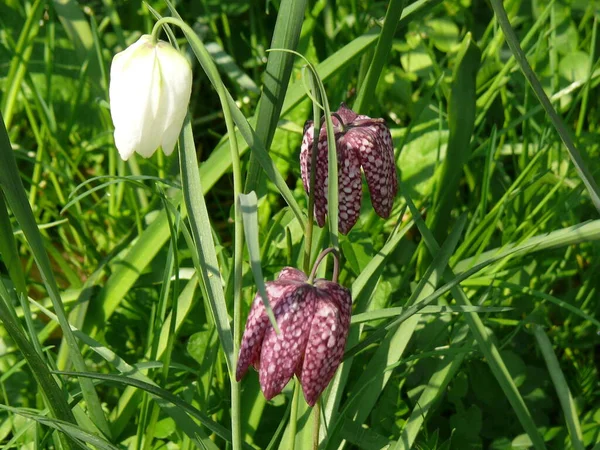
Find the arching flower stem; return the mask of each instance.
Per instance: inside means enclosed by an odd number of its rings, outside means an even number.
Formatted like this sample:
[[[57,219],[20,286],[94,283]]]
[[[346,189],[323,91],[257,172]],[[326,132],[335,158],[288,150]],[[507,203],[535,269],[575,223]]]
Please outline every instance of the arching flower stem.
[[[332,278],[332,282],[337,283],[339,274],[339,254],[335,248],[327,248],[320,253],[316,260],[308,279],[308,283],[312,284],[315,278],[318,267],[323,260],[327,254],[332,253],[334,260],[334,265]]]
[[[236,365],[235,359],[238,355],[242,329],[241,316],[242,286],[242,270],[244,237],[243,230],[243,223],[239,198],[239,194],[243,193],[243,184],[237,139],[231,137],[229,141],[232,165],[234,192],[234,278],[233,294],[234,298],[233,325],[233,349],[224,348],[230,376],[234,377]],[[224,84],[212,58],[200,39],[191,27],[180,19],[173,17],[163,17],[155,23],[151,35],[153,39],[158,39],[163,24],[169,24],[179,27],[187,37],[202,68],[211,82],[219,97],[223,111],[227,132],[230,137],[235,136],[235,127]],[[240,397],[239,384],[231,382],[232,420],[232,446],[234,450],[242,449],[241,425],[239,420],[240,414]]]

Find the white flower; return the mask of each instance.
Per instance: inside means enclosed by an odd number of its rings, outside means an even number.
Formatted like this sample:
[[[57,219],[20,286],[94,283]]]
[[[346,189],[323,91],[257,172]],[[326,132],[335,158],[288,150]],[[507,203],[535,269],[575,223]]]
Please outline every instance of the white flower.
[[[154,44],[150,35],[143,35],[136,43],[114,56],[111,68],[109,92],[111,115],[115,128],[114,137],[116,146],[122,158],[126,161],[135,151],[148,159],[160,145],[166,155],[170,155],[173,151],[185,117],[191,94],[192,76],[190,64],[183,55],[166,42],[160,41]]]

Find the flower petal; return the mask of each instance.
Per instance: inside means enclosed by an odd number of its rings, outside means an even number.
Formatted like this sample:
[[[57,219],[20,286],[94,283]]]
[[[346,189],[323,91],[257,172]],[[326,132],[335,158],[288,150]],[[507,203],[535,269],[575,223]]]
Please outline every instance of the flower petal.
[[[327,168],[328,166],[327,137],[324,125],[320,130],[319,137],[318,150],[315,171],[315,217],[319,226],[323,227],[325,223],[325,218],[327,210],[327,179],[328,175]],[[304,128],[304,132],[300,155],[301,173],[304,187],[307,194],[310,195],[310,170],[312,159],[312,153],[314,138],[314,125],[312,121],[307,121]]]
[[[309,183],[310,185],[310,170],[314,129],[313,122],[314,121],[310,120],[305,123],[304,128],[303,137],[300,154],[300,162],[301,176],[306,194],[310,194]]]
[[[192,84],[192,73],[190,65],[186,58],[168,43],[159,40],[156,51],[163,82],[160,101],[160,108],[156,117],[161,121],[155,125],[161,130],[163,151],[167,155],[171,154],[178,138],[187,112],[191,94]]]
[[[264,396],[268,400],[280,393],[293,375],[301,361],[305,349],[315,304],[314,297],[315,290],[311,285],[303,284],[285,294],[273,309],[281,332],[278,336],[272,327],[267,329],[261,349],[260,360],[259,380]]]
[[[345,137],[346,142],[351,142],[359,150],[359,154],[370,192],[373,206],[378,215],[382,217],[389,217],[397,190],[397,179],[392,138],[389,130],[382,119],[371,119],[365,116],[358,116],[353,128],[349,130]]]
[[[111,68],[111,77],[109,91],[111,114],[115,128],[115,144],[122,158],[126,160],[138,149],[154,146],[154,150],[160,145],[160,141],[150,142],[152,138],[145,132],[149,122],[153,123],[154,110],[158,101],[158,90],[160,79],[156,64],[155,52],[149,35],[144,35],[135,43],[123,51],[114,56]]]
[[[350,294],[348,290],[332,282],[326,282],[327,289],[317,289],[318,298],[307,344],[300,379],[305,399],[310,406],[314,405],[321,394],[333,377],[342,359],[346,342],[350,320],[350,313],[351,303]]]
[[[338,149],[338,184],[339,230],[342,234],[347,234],[359,219],[362,197],[362,183],[360,165],[360,159],[357,149],[353,147],[351,142],[347,142],[344,135],[338,141],[337,145]]]
[[[244,376],[251,364],[258,368],[261,349],[266,330],[271,326],[261,296],[257,293],[251,306],[243,336],[237,363],[236,374],[236,380],[240,381]],[[282,299],[299,287],[294,283],[275,281],[266,283],[267,294],[272,308],[276,307]]]
[[[347,107],[347,106],[343,101],[340,105],[340,106],[336,112],[342,119],[344,123],[344,125],[348,125],[356,119],[357,115],[354,111]]]
[[[304,283],[306,282],[308,278],[304,272],[295,268],[291,267],[284,267],[279,274],[277,281],[296,281]]]

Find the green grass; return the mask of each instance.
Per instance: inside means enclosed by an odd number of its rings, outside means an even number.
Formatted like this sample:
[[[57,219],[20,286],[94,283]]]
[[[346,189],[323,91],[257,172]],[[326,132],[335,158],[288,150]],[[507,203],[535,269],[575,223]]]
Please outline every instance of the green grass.
[[[332,0],[261,2],[98,0],[89,1],[8,1],[0,3],[0,445],[4,448],[251,449],[600,449],[600,278],[600,195],[598,15],[594,2],[435,0],[380,1]],[[323,248],[338,247],[342,256],[340,282],[353,292],[353,317],[344,360],[316,409],[309,408],[293,382],[267,403],[253,370],[238,384],[233,380],[239,341],[252,299],[285,266],[308,268]],[[300,176],[299,152],[304,122],[316,115],[311,99],[334,111],[342,100],[360,113],[385,118],[391,129],[401,187],[389,219],[376,216],[365,188],[360,220],[347,236],[337,234],[334,220],[323,229],[313,226]],[[158,17],[171,17],[167,33],[190,60],[194,73],[192,98],[178,153],[121,161],[114,146],[108,98],[111,56],[153,29]],[[318,79],[312,79],[295,51],[314,65]],[[321,276],[331,272],[331,262],[321,265]],[[335,181],[328,195],[337,204]]]

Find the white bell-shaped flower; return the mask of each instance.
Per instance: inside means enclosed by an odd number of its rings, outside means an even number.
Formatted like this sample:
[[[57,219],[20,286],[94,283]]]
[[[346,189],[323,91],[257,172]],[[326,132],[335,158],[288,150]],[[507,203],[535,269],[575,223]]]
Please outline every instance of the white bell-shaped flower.
[[[111,115],[115,128],[114,137],[116,146],[122,159],[127,160],[135,151],[148,159],[160,145],[166,155],[170,155],[173,151],[184,121],[191,95],[192,73],[190,65],[186,58],[168,43],[163,41],[153,43],[150,35],[143,35],[138,41],[123,51],[115,55],[112,62],[109,91]]]

